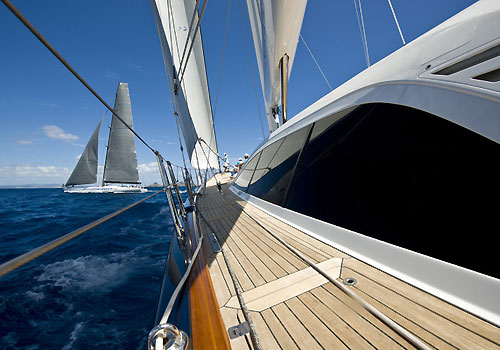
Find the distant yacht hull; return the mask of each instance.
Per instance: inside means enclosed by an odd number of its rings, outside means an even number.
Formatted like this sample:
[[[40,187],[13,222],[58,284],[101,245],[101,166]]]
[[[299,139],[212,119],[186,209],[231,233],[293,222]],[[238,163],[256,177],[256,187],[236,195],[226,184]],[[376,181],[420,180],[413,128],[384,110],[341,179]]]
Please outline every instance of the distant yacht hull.
[[[143,187],[135,186],[122,186],[112,185],[110,186],[101,186],[79,187],[65,187],[64,190],[65,193],[75,193],[79,194],[92,193],[117,193],[121,194],[126,193],[144,193],[149,191]]]

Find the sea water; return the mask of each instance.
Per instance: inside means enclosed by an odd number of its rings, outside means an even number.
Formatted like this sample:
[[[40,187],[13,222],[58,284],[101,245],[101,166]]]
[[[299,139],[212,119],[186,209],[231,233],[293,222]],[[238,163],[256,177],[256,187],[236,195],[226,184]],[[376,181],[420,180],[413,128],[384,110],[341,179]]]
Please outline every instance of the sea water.
[[[153,325],[164,265],[173,231],[172,221],[165,195],[161,193],[128,211],[89,231],[0,279],[0,349],[94,349],[98,348],[145,349],[148,333]],[[61,189],[1,189],[0,194],[0,263],[4,262],[117,210],[150,194],[67,194]]]

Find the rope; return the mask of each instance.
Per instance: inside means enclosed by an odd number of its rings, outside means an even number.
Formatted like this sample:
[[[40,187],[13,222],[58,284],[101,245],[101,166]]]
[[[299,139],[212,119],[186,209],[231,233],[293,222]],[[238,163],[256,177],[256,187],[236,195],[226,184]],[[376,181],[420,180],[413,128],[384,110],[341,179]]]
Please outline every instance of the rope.
[[[389,5],[391,9],[395,22],[402,40],[404,46],[405,45],[406,45],[405,39],[404,38],[399,24],[394,10],[392,5],[391,0],[388,0]]]
[[[368,49],[365,30],[363,17],[361,5],[361,0],[353,0],[356,12],[358,23],[359,29],[360,27],[360,32],[362,37],[362,41],[365,55],[366,62],[368,67],[370,66],[370,62]],[[359,4],[359,11],[358,8],[358,2]]]
[[[134,203],[90,223],[80,228],[58,238],[37,248],[10,260],[0,265],[0,277],[20,267],[42,255],[67,242],[77,237],[95,227],[128,210],[150,198],[164,191],[163,189]]]
[[[257,331],[242,295],[243,291],[241,286],[230,264],[224,249],[221,246],[221,252],[227,267],[235,289],[236,295],[245,319],[250,329],[250,336],[252,343],[254,349],[259,350],[263,349],[257,334]],[[200,212],[199,212],[201,218],[210,229],[213,232],[215,232],[208,221],[204,217]],[[215,234],[213,235],[220,247],[220,245],[217,238]]]
[[[326,77],[324,73],[319,65],[312,52],[307,44],[305,40],[301,34],[299,34],[300,38],[304,44],[312,58],[320,72],[324,79],[331,91],[333,89]]]
[[[149,149],[154,153],[156,151],[132,129],[121,117],[114,112],[114,111],[104,100],[71,66],[40,33],[22,14],[9,0],[1,0],[8,9],[25,25],[46,48],[69,70],[91,93],[128,129]]]
[[[199,141],[203,142],[207,146],[209,150],[217,156],[220,160],[225,161],[224,158],[221,158],[218,153],[213,150],[206,142],[204,139],[200,138],[199,137]],[[235,165],[234,165],[232,166],[237,166]]]
[[[240,1],[237,3],[239,4],[240,12],[241,19],[242,31],[245,41],[247,50],[247,54],[249,65],[249,71],[250,69],[253,84],[255,97],[256,99],[256,103],[258,111],[259,119],[260,124],[262,133],[264,139],[266,138],[264,130],[263,122],[262,118],[261,109],[258,96],[256,84],[256,80],[254,74],[254,72],[252,68],[252,64],[250,51],[248,39],[246,35],[246,31],[244,25],[244,19],[242,6]]]
[[[246,214],[258,225],[294,254],[305,262],[317,272],[327,279],[328,281],[332,283],[343,292],[352,298],[366,310],[417,348],[421,350],[430,350],[430,348],[409,332],[377,309],[368,303],[347,287],[332,277],[321,268],[317,267],[315,263],[306,257],[296,249],[265,227],[256,219],[252,215],[245,211]]]

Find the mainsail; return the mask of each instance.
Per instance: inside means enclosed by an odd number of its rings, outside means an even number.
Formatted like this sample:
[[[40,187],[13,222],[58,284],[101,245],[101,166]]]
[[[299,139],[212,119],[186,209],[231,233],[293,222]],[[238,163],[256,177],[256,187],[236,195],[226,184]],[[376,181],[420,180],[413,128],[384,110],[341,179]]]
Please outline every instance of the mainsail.
[[[307,1],[303,0],[290,1],[284,0],[247,0],[248,11],[251,25],[261,82],[266,108],[269,130],[273,131],[278,127],[277,116],[277,107],[283,103],[281,98],[282,88],[280,62],[286,54],[288,58],[286,74],[288,79],[291,71],[297,46]]]
[[[192,165],[197,168],[218,168],[217,147],[211,109],[207,78],[201,38],[201,33],[194,34],[200,30],[196,25],[198,21],[198,14],[195,8],[196,1],[182,0],[151,0],[161,44],[170,90],[172,94],[175,111],[178,117],[184,138],[186,149]],[[189,48],[193,42],[192,51],[189,55]],[[191,20],[195,24],[190,28]]]
[[[103,177],[103,183],[118,183],[139,184],[139,178],[134,135],[114,114],[112,118]],[[114,108],[115,113],[120,116],[123,121],[133,128],[131,105],[128,84],[120,82],[117,90]]]
[[[89,140],[76,166],[70,176],[65,186],[87,184],[97,183],[98,148],[98,140],[99,132],[102,121],[102,118]]]

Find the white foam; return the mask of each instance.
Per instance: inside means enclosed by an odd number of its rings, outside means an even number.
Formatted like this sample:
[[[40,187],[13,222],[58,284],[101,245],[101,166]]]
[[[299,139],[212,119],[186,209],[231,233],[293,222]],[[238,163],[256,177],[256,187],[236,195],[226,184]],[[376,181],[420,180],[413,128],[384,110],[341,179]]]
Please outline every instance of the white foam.
[[[37,282],[46,282],[65,289],[79,289],[87,291],[105,291],[125,281],[134,268],[134,258],[131,253],[123,254],[112,254],[105,256],[86,256],[62,261],[47,265],[42,265],[43,273],[37,277]]]
[[[81,332],[84,327],[84,322],[80,322],[76,324],[73,330],[70,335],[70,342],[63,347],[62,350],[68,350],[72,348],[73,343],[77,340],[79,333],[81,333]]]

